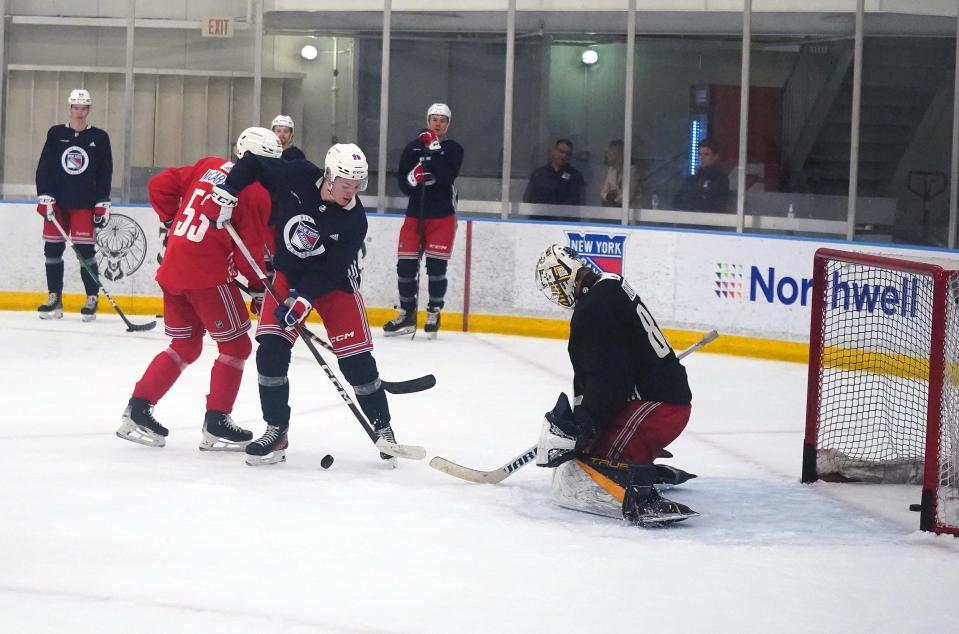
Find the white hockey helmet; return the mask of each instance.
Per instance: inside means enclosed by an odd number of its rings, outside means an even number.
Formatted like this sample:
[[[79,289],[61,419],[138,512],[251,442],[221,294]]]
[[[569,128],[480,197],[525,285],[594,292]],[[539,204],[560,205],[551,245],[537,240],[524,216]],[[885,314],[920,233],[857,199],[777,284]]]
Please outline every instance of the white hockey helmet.
[[[281,114],[276,116],[273,120],[271,124],[271,129],[279,126],[286,127],[290,128],[291,132],[294,130],[294,121],[290,116]]]
[[[255,155],[270,158],[281,158],[283,150],[279,140],[275,133],[265,128],[259,127],[249,127],[240,134],[237,140],[235,148],[236,156],[241,159],[248,151]]]
[[[92,98],[89,91],[85,89],[73,89],[68,98],[68,104],[71,105],[92,106]]]
[[[325,176],[331,186],[335,178],[343,178],[362,182],[359,191],[365,191],[368,183],[369,167],[364,153],[356,144],[339,143],[332,146],[328,151],[325,158]]]
[[[434,103],[428,108],[427,115],[427,123],[428,125],[430,116],[437,115],[444,116],[447,118],[448,124],[451,120],[451,110],[447,104],[443,103]]]
[[[574,293],[577,273],[584,265],[575,251],[567,246],[555,244],[547,247],[538,260],[535,273],[536,284],[549,300],[564,308],[573,308],[576,301]]]

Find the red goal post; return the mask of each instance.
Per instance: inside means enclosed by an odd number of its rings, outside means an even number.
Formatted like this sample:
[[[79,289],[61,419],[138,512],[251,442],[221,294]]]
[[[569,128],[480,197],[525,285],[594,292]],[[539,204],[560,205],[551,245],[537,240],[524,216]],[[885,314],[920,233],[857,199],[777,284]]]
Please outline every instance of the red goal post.
[[[806,420],[802,480],[922,484],[921,529],[959,535],[959,261],[942,263],[880,256],[821,248],[815,254],[811,311]]]

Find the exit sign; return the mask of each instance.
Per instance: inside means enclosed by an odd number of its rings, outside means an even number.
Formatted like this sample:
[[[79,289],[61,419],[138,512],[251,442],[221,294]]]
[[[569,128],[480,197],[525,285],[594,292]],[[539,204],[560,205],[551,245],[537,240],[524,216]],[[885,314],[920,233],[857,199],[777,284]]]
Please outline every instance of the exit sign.
[[[233,37],[233,21],[227,17],[208,17],[203,22],[202,36],[207,37],[229,38]]]

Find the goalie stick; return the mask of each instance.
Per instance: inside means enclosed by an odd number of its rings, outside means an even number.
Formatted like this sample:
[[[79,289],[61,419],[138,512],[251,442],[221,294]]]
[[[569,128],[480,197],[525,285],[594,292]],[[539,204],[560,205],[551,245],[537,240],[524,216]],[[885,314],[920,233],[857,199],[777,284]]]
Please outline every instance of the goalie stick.
[[[392,456],[414,460],[422,460],[428,455],[424,447],[413,445],[403,445],[390,442],[376,434],[369,423],[313,344],[309,337],[304,336],[303,328],[298,322],[294,327],[297,332],[353,414],[360,425],[380,452]],[[257,264],[247,247],[230,222],[226,221],[223,225],[255,273],[279,305],[282,303],[279,298],[274,286]]]
[[[85,260],[74,243],[69,237],[55,216],[50,219],[65,241],[75,252],[81,265],[96,283],[99,291],[101,291],[118,314],[127,327],[127,332],[147,331],[153,329],[156,325],[156,320],[142,324],[135,324],[130,321],[119,307],[117,303],[100,281],[99,276]]]
[[[431,459],[429,466],[439,471],[460,479],[479,484],[497,484],[534,460],[536,455],[537,445],[534,445],[499,468],[489,471],[483,471],[462,466],[444,458],[437,456]],[[713,341],[719,336],[717,330],[713,329],[703,335],[701,339],[677,355],[677,359],[681,360],[693,352]],[[673,456],[664,450],[668,457]]]
[[[382,385],[386,391],[392,394],[406,394],[420,392],[430,389],[436,385],[436,377],[432,374],[429,374],[411,379],[399,381],[391,381],[381,380]],[[305,335],[328,351],[334,352],[332,345],[324,339],[314,333],[307,327],[301,324],[300,327],[303,335]],[[237,280],[234,280],[239,288],[248,295],[253,295],[248,287]]]

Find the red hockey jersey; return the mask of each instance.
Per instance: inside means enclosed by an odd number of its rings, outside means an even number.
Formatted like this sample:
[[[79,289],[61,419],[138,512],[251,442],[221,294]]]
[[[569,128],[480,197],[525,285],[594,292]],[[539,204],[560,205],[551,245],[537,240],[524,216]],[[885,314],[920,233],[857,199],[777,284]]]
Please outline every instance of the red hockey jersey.
[[[226,230],[215,228],[221,208],[210,199],[212,188],[224,182],[233,164],[216,157],[207,157],[190,166],[168,168],[152,178],[148,185],[149,199],[161,222],[171,222],[166,252],[156,275],[157,281],[168,290],[180,290],[215,287],[233,279],[238,272],[251,281],[258,279],[243,255],[236,247]],[[266,229],[265,222],[270,212],[270,199],[266,190],[258,184],[241,192],[231,222],[262,270]]]

